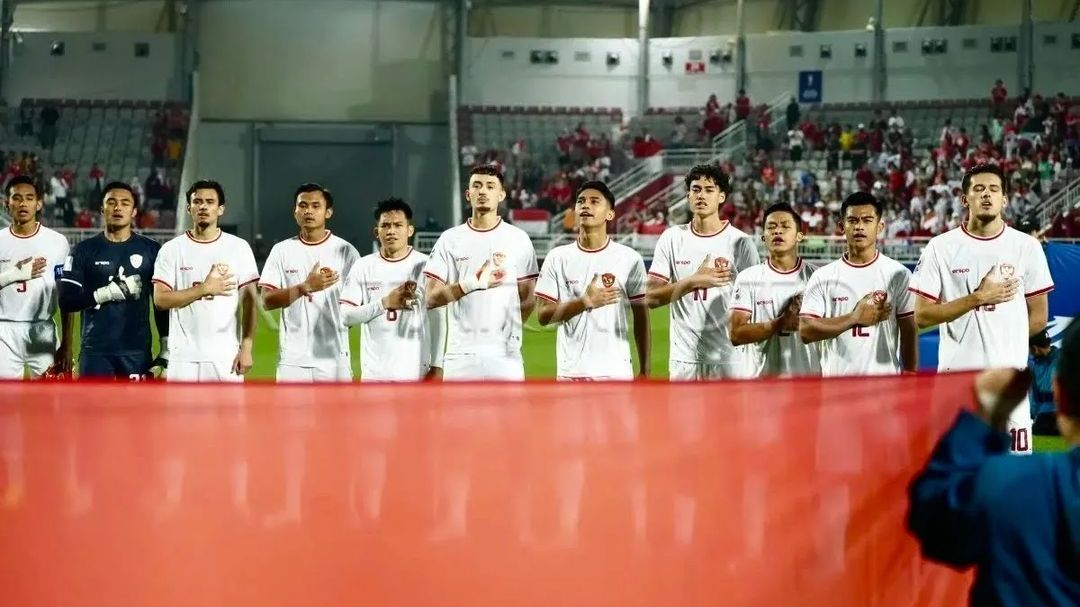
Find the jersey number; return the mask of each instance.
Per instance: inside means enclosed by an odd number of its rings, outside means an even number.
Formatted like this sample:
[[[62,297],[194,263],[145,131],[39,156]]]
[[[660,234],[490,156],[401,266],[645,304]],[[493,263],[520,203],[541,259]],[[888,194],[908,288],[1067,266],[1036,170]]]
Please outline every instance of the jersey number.
[[[984,305],[976,307],[976,311],[991,312],[996,310],[996,304],[984,304]]]
[[[388,321],[395,321],[399,319],[398,310],[387,310],[385,316]]]
[[[27,282],[25,281],[19,281],[16,288],[16,292],[21,293],[25,293],[27,290]]]
[[[1019,429],[1013,429],[1009,430],[1011,441],[1011,450],[1015,452],[1025,452],[1029,450],[1030,446],[1028,434],[1028,430],[1024,427]]]
[[[860,325],[851,328],[851,333],[853,337],[870,337],[871,335],[867,328]]]
[[[693,300],[697,301],[699,300],[703,301],[707,300],[708,289],[693,289]]]

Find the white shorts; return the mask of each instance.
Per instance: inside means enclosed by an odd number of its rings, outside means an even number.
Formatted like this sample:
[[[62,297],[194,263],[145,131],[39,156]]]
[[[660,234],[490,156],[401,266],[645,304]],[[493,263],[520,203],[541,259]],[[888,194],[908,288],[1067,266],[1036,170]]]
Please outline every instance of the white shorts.
[[[443,381],[471,381],[484,380],[507,381],[524,381],[524,372],[523,361],[520,355],[516,356],[483,354],[446,354],[443,363]]]
[[[166,380],[172,382],[243,382],[243,376],[232,373],[233,361],[201,362],[170,361],[166,373]]]
[[[25,368],[29,368],[31,377],[41,376],[53,363],[57,345],[56,327],[51,319],[41,321],[0,321],[0,379],[23,379],[25,375]]]
[[[347,360],[336,361],[328,359],[317,366],[311,367],[279,364],[277,368],[276,381],[282,383],[348,382],[352,381],[351,363]]]
[[[1011,441],[1010,451],[1017,455],[1030,455],[1033,451],[1032,439],[1033,433],[1033,424],[1030,412],[1030,405],[1027,395],[1011,414],[1007,422],[1007,428]]]
[[[719,379],[730,379],[743,378],[747,375],[744,362],[718,364],[685,362],[671,360],[669,364],[669,381],[703,381]]]

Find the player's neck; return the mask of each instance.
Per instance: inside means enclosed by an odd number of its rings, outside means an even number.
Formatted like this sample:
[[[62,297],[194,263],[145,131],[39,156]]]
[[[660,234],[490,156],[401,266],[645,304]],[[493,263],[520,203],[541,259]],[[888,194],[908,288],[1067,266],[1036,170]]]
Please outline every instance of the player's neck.
[[[694,215],[691,221],[691,227],[697,234],[704,235],[712,235],[718,233],[724,226],[724,222],[718,213],[713,213],[709,215]]]
[[[846,259],[853,264],[859,265],[868,264],[876,258],[878,252],[875,244],[859,250],[849,246],[845,256]]]
[[[39,228],[39,222],[35,220],[24,223],[11,223],[11,229],[14,234],[18,236],[25,237],[32,236]]]
[[[1004,226],[1004,221],[1000,215],[995,217],[991,220],[983,220],[971,214],[966,223],[966,229],[970,234],[981,237],[990,237],[995,236],[1003,230]]]
[[[499,223],[500,218],[497,212],[486,213],[482,214],[474,212],[469,221],[470,225],[474,228],[482,231],[494,228]]]
[[[108,225],[104,231],[104,238],[111,242],[121,243],[130,239],[132,235],[132,230],[130,225],[126,226],[112,228]]]
[[[385,247],[380,247],[380,255],[385,259],[391,261],[396,261],[402,259],[408,255],[410,251],[410,247],[406,246],[399,249],[391,250]]]
[[[194,239],[200,241],[210,241],[214,240],[219,236],[221,231],[219,227],[215,225],[202,228],[196,225],[191,229],[191,234]]]
[[[582,228],[579,232],[578,239],[578,243],[581,248],[588,250],[597,250],[604,247],[608,240],[608,236],[606,232],[606,226],[599,226],[595,228]]]
[[[308,229],[301,229],[300,234],[300,239],[304,242],[310,244],[320,243],[328,235],[328,231],[323,225],[323,227]]]
[[[796,266],[799,259],[795,249],[785,252],[776,252],[770,253],[769,262],[774,269],[785,272],[793,270]]]

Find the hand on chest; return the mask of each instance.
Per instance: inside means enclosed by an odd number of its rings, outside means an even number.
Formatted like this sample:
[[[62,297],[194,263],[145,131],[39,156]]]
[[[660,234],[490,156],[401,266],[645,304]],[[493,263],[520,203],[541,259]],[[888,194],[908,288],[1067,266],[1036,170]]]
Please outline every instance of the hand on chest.
[[[628,277],[628,270],[618,264],[613,263],[608,260],[598,259],[584,264],[564,264],[562,270],[562,278],[563,284],[559,286],[566,291],[569,296],[574,298],[583,296],[589,287],[594,282],[597,288],[607,289],[614,288],[625,296]]]
[[[711,268],[719,270],[730,269],[734,272],[732,252],[725,247],[715,247],[711,250],[701,247],[690,247],[676,252],[672,258],[673,272],[677,279],[682,279],[690,276],[704,268]]]
[[[134,253],[118,256],[111,256],[107,258],[93,258],[89,263],[89,273],[101,282],[106,282],[116,277],[139,275],[148,282],[153,273],[153,268],[150,260],[140,253]]]
[[[464,254],[453,256],[454,264],[460,278],[470,274],[477,275],[483,270],[485,264],[492,269],[493,278],[500,279],[515,278],[514,274],[515,260],[508,247],[502,246],[498,243],[492,243],[489,248],[479,248]]]
[[[962,293],[974,292],[980,285],[984,279],[1000,282],[1016,279],[1023,288],[1024,278],[1021,263],[1017,260],[1000,260],[988,259],[967,261],[957,260],[946,264],[944,282],[949,283]]]

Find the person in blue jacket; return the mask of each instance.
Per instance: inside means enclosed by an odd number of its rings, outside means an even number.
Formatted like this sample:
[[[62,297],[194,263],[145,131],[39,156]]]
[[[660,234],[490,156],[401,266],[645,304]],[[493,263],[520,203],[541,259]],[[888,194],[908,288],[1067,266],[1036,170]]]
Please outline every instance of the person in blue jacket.
[[[1062,343],[1054,389],[1059,428],[1072,450],[1060,453],[1040,453],[1029,456],[1009,455],[1009,438],[1003,433],[1009,413],[1024,399],[1031,381],[1030,371],[1007,369],[984,371],[974,379],[976,411],[962,411],[935,448],[925,469],[916,477],[909,488],[910,507],[907,522],[926,558],[960,569],[975,568],[975,580],[970,592],[971,606],[1030,607],[1080,605],[1080,447],[1080,382],[1080,319],[1067,328]]]
[[[1056,372],[1060,349],[1052,345],[1047,329],[1029,337],[1029,348],[1030,352],[1028,366],[1032,373],[1032,384],[1028,394],[1033,424],[1033,435],[1060,435],[1055,416],[1054,398],[1052,389],[1053,381]]]

